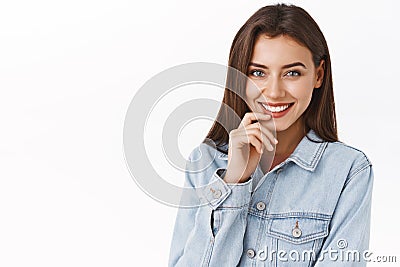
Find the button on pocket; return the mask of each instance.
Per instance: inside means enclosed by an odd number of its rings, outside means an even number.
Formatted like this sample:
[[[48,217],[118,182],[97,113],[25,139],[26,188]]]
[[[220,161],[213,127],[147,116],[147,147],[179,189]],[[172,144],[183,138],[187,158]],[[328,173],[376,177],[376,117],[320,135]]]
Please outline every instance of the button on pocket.
[[[292,231],[292,236],[296,238],[300,237],[302,233],[301,229],[299,228],[298,221],[296,221],[296,224]]]
[[[320,218],[316,217],[299,216],[295,217],[280,217],[272,218],[269,223],[267,229],[267,234],[280,239],[285,240],[291,243],[296,244],[300,244],[308,242],[312,240],[324,237],[328,235],[328,229],[330,218],[325,215],[321,215]]]

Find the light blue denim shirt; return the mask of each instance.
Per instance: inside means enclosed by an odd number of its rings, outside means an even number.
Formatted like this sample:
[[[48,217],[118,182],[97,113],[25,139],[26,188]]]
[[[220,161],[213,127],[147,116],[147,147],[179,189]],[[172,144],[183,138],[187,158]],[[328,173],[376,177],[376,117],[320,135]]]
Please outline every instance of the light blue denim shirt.
[[[206,199],[207,204],[194,208],[179,208],[177,215],[172,239],[168,266],[199,267],[204,266],[365,266],[368,252],[370,229],[371,199],[373,183],[373,172],[371,162],[363,152],[341,142],[312,142],[305,136],[298,145],[293,153],[283,162],[264,175],[259,165],[246,183],[230,184],[222,180],[227,163],[227,155],[202,142],[188,157],[202,170],[204,162],[212,163],[200,173],[186,172],[185,179],[185,186],[201,188],[199,198]],[[322,141],[312,129],[307,134],[313,140]]]

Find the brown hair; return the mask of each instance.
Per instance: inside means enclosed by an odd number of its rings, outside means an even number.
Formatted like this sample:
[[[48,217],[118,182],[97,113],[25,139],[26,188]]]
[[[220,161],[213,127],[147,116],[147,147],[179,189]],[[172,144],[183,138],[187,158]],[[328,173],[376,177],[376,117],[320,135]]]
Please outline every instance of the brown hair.
[[[324,75],[322,84],[320,89],[313,91],[311,102],[303,114],[306,131],[313,129],[317,135],[326,141],[331,142],[338,141],[337,130],[330,57],[328,47],[324,36],[318,25],[308,13],[303,9],[294,5],[278,4],[263,7],[250,17],[239,30],[234,39],[230,50],[226,83],[223,100],[215,121],[209,132],[203,142],[210,145],[210,138],[220,151],[228,153],[220,147],[229,143],[229,132],[239,126],[241,120],[246,113],[251,111],[244,100],[239,96],[245,96],[246,82],[237,72],[247,73],[252,54],[255,41],[260,34],[265,34],[271,37],[282,35],[289,36],[301,44],[305,45],[311,52],[313,61],[315,67],[319,66],[321,59],[325,61]],[[234,111],[235,117],[229,110]]]

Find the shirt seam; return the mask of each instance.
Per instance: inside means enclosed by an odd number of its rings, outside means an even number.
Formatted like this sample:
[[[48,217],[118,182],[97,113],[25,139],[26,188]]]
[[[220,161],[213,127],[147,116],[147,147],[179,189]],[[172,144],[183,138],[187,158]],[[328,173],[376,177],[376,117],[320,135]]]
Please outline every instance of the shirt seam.
[[[344,188],[349,182],[350,184],[350,180],[351,182],[355,176],[369,167],[373,166],[371,165],[373,164],[367,163],[368,164],[364,165],[360,168],[353,172],[349,178],[347,180],[344,185]]]

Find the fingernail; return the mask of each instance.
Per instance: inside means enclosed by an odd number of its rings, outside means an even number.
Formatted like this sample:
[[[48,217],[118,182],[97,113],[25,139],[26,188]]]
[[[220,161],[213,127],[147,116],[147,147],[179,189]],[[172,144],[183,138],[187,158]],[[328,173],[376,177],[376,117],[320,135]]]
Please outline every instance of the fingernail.
[[[269,144],[268,146],[270,151],[273,151],[273,146]]]
[[[274,140],[275,144],[279,143],[278,142],[278,141],[275,137]]]
[[[271,117],[271,115],[267,114],[265,114],[265,117],[261,117],[260,119],[270,119]]]

